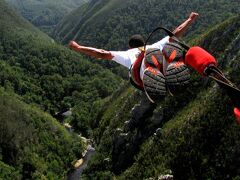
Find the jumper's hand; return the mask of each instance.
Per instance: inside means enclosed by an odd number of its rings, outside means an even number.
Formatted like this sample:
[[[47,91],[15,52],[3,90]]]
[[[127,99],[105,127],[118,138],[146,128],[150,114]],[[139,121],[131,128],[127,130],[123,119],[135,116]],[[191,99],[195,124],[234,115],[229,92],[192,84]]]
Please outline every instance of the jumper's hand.
[[[77,49],[79,46],[79,44],[74,41],[70,41],[68,45],[70,49]]]
[[[195,12],[191,12],[190,16],[189,14],[189,20],[190,18],[193,22],[199,15],[199,14]]]

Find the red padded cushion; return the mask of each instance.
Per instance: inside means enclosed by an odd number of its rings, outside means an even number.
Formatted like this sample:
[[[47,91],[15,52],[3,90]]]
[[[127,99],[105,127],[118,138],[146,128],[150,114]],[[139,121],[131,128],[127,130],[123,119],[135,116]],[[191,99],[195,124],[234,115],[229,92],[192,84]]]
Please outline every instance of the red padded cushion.
[[[204,71],[210,64],[215,65],[217,65],[215,58],[210,54],[206,51],[200,47],[196,47],[191,47],[186,54],[185,59],[185,63],[190,66],[198,72],[203,75],[204,75]]]

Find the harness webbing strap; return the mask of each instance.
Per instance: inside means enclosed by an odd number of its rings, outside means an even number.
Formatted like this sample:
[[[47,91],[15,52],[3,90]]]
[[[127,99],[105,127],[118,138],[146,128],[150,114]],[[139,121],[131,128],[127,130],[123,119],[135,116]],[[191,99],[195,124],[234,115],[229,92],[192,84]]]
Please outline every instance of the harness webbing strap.
[[[156,28],[150,33],[150,34],[145,42],[144,49],[146,49],[146,46],[149,40],[156,31],[160,30],[164,30],[168,35],[169,36],[178,44],[182,46],[184,49],[188,50],[190,47],[184,43],[180,41],[179,40],[175,35],[173,35],[175,34],[168,29],[160,26]]]
[[[240,91],[237,86],[233,84],[230,80],[226,78],[222,72],[216,67],[215,66],[211,66],[207,68],[206,72],[210,78],[216,81],[219,85],[221,87],[225,90],[233,103],[235,107],[240,108]]]
[[[136,60],[132,66],[130,72],[131,70],[131,78],[135,84],[141,88],[143,88],[143,83],[140,77],[140,70],[141,66],[145,53],[145,51],[141,51],[141,52],[138,56]]]

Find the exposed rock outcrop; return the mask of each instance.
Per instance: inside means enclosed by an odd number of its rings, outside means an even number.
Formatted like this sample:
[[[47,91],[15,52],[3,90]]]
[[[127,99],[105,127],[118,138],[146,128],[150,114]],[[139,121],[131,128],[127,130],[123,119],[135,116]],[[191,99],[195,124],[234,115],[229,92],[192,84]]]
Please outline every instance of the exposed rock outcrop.
[[[131,111],[131,117],[129,121],[125,122],[123,130],[117,128],[115,135],[113,143],[112,158],[112,168],[114,173],[118,174],[120,173],[133,163],[133,159],[134,155],[138,152],[140,146],[149,136],[153,135],[161,122],[163,117],[161,112],[154,112],[156,105],[150,102],[144,94],[140,103],[134,106],[134,107]]]

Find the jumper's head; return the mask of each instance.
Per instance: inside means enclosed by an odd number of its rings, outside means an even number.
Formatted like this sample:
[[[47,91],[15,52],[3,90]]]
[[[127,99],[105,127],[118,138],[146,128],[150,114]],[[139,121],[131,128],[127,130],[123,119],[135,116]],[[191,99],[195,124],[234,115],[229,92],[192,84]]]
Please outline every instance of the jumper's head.
[[[145,42],[144,39],[141,35],[137,34],[136,34],[132,36],[131,36],[129,40],[129,47],[132,48],[136,48],[144,46]]]

